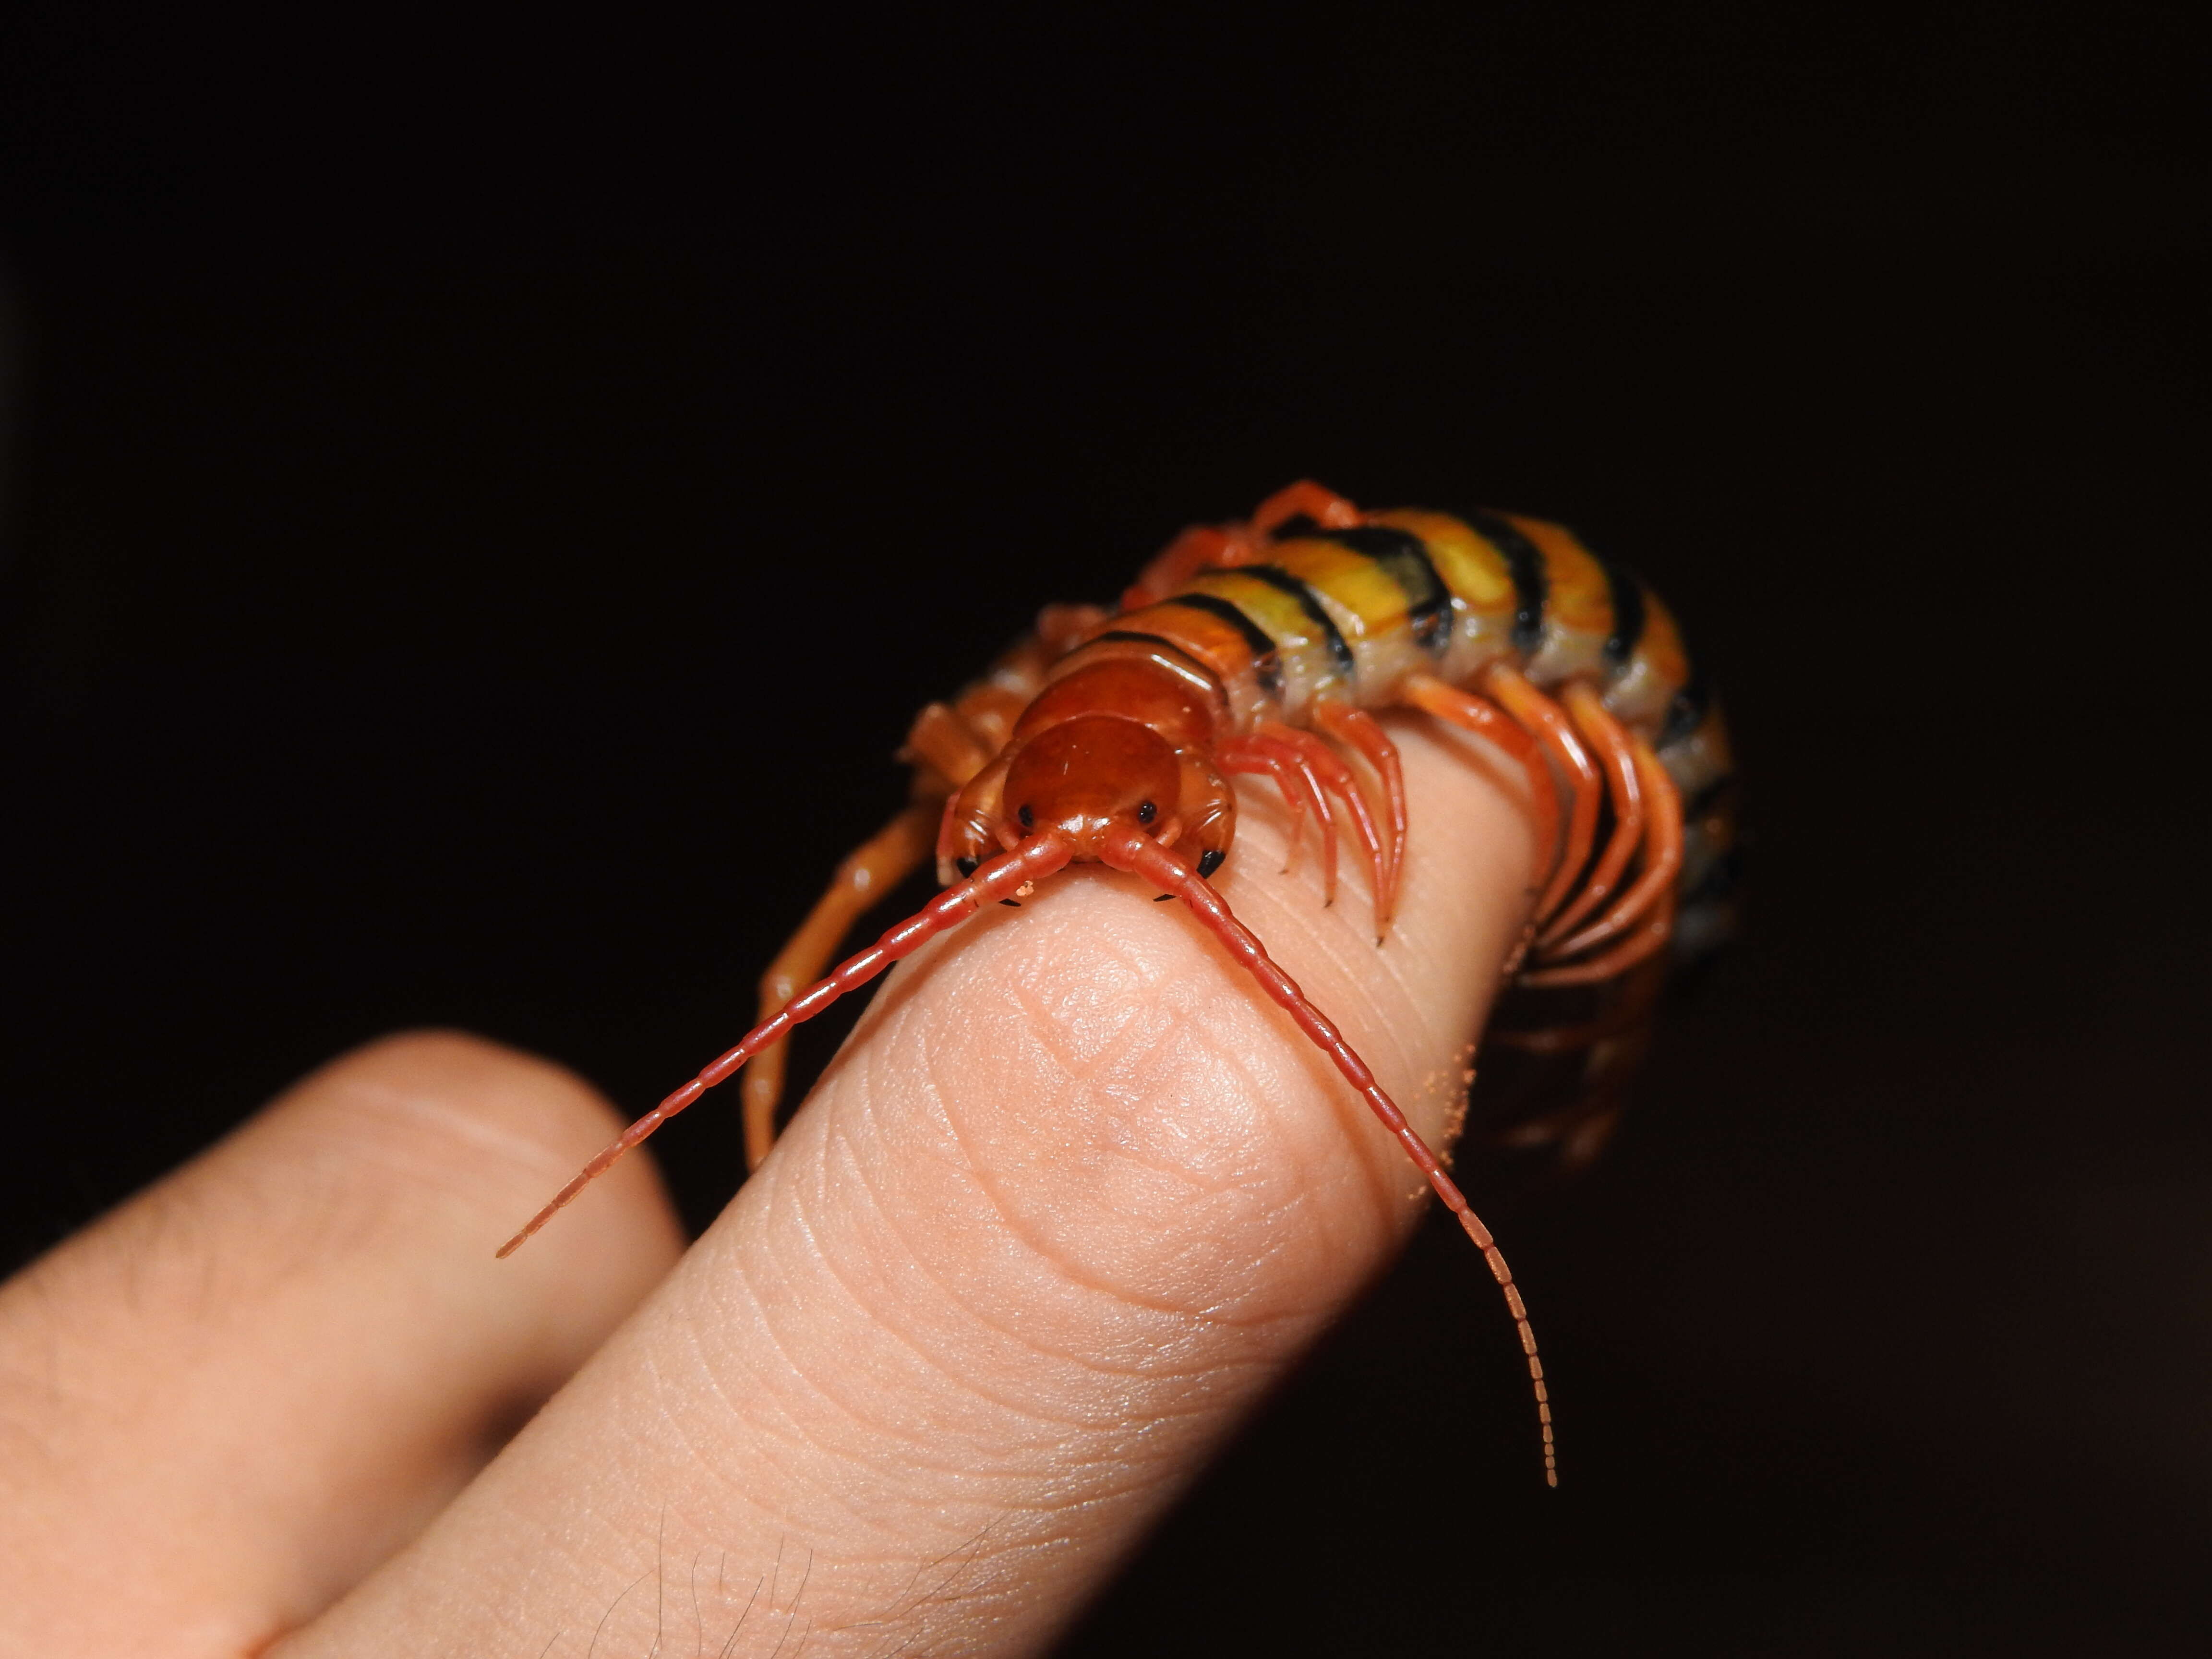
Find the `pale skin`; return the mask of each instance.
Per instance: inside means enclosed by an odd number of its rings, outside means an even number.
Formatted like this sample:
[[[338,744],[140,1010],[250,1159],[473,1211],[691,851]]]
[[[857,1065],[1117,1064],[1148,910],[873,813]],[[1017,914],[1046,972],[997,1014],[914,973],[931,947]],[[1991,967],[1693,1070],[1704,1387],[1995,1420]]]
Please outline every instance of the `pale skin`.
[[[1047,1651],[1232,1430],[1387,1261],[1431,1200],[1419,1176],[1340,1078],[1189,916],[1127,876],[1083,866],[1047,881],[1020,911],[992,908],[898,969],[767,1164],[688,1253],[648,1161],[626,1158],[508,1261],[491,1253],[618,1125],[586,1085],[545,1063],[462,1036],[401,1036],[333,1061],[220,1145],[0,1287],[0,1651],[126,1659],[453,1653],[516,1659],[659,1655],[1029,1655]],[[1284,876],[1285,817],[1256,789],[1217,887],[1346,1036],[1432,1144],[1447,1140],[1470,1044],[1527,912],[1532,850],[1515,768],[1474,741],[1398,719],[1413,823],[1398,924],[1380,951],[1358,876],[1324,909],[1313,856]],[[1492,1278],[1469,1248],[1464,1293],[1506,1326]],[[1528,1480],[1542,1481],[1532,1402]],[[671,1085],[703,1056],[671,1055]],[[735,1110],[734,1088],[692,1109]]]

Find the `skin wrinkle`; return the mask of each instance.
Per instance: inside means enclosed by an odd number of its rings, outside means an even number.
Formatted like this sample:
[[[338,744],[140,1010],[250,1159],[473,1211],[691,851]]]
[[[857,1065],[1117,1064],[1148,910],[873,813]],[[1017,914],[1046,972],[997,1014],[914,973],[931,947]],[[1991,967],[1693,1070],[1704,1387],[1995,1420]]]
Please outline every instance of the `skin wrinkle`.
[[[1097,1491],[1097,1484],[1094,1484],[1096,1480],[1090,1478],[1084,1478],[1080,1483],[1091,1491]]]
[[[910,1249],[902,1255],[893,1251],[893,1260],[905,1260],[943,1293],[946,1304],[967,1316],[972,1322],[1039,1357],[1057,1360],[1096,1374],[1127,1378],[1146,1374],[1140,1366],[1115,1364],[1044,1343],[1002,1322],[994,1320],[969,1297],[961,1295],[929,1262],[927,1251]],[[846,1151],[854,1168],[854,1180],[896,1241],[913,1243],[912,1231],[880,1201],[879,1189],[866,1173],[864,1161],[850,1157],[849,1140]],[[925,1357],[948,1380],[1004,1408],[1019,1410],[1012,1402],[984,1392],[933,1355]],[[922,1352],[915,1340],[901,1330],[891,1328],[886,1318],[884,1324],[916,1352]],[[1059,1272],[1060,1264],[1039,1256],[1047,1267]],[[1115,1293],[1074,1279],[1079,1287]],[[856,1305],[866,1305],[866,1299],[854,1294]],[[840,1275],[840,1282],[850,1291],[852,1285]],[[902,1305],[900,1299],[893,1297],[891,1306]],[[834,1128],[829,1133],[844,1134]]]
[[[1117,1462],[1125,1462],[1122,1458],[1109,1456],[1097,1461],[1097,1467],[1103,1468],[1111,1468]],[[1098,1491],[1098,1483],[1093,1479],[1079,1479],[1079,1482],[1094,1494]],[[1040,1512],[1049,1515],[1060,1513],[1066,1506],[1062,1502],[1042,1510]],[[796,1517],[787,1517],[789,1525],[795,1529],[798,1524]]]
[[[737,1497],[744,1498],[744,1491],[722,1473],[722,1460],[708,1455],[696,1444],[687,1424],[695,1413],[678,1413],[657,1402],[672,1398],[690,1399],[686,1384],[678,1384],[673,1378],[671,1366],[657,1355],[647,1354],[643,1368],[645,1383],[655,1400],[659,1420],[684,1449],[696,1468]],[[695,1380],[702,1381],[726,1415],[735,1421],[742,1419],[737,1393],[726,1386],[717,1367],[710,1361],[697,1330],[685,1324],[678,1336],[690,1360]]]
[[[1172,1003],[1157,1005],[1155,1012],[1164,1026],[1138,1053],[1120,1054],[1115,1071],[1124,1077],[1139,1071],[1141,1063],[1172,1051],[1179,1040],[1189,1044],[1245,1087],[1238,1091],[1243,1097],[1265,1103],[1274,1096],[1255,1070],[1255,1054],[1230,1053],[1225,1045],[1209,1040],[1206,1029],[1193,1018],[1194,1010]],[[1194,1191],[1216,1197],[1249,1191],[1249,1182],[1234,1175],[1209,1178],[1186,1164],[1174,1165],[1118,1146],[1120,1160],[1174,1180]],[[1133,1088],[1118,1096],[1101,1085],[1099,1091],[1116,1099],[1127,1098],[1140,1109],[1150,1104],[1141,1089]],[[1033,1004],[1025,987],[1016,986],[1016,994],[1027,1008]],[[1038,1005],[1034,1012],[1041,1023],[1050,1018],[1048,1010]],[[1185,1121],[1171,1115],[1166,1121],[1170,1130]]]
[[[798,1437],[805,1448],[837,1458],[847,1463],[858,1466],[858,1461],[825,1443],[821,1436],[809,1434]],[[869,1524],[872,1530],[878,1529],[872,1517],[866,1512],[855,1509],[834,1490],[827,1495],[842,1504],[854,1519]],[[866,1430],[872,1427],[872,1420],[839,1397],[833,1401],[848,1417]],[[785,1516],[786,1530],[799,1530],[799,1516]],[[950,1466],[950,1472],[957,1474],[969,1473],[965,1465]],[[800,1368],[793,1361],[788,1367],[795,1376],[800,1374]],[[716,1378],[718,1391],[721,1386]],[[817,1379],[813,1386],[820,1387]]]
[[[1147,1380],[1157,1382],[1200,1373],[1215,1366],[1218,1358],[1188,1366],[1175,1357],[1184,1350],[1204,1346],[1208,1331],[1252,1333],[1263,1330],[1279,1321],[1275,1316],[1242,1320],[1227,1318],[1209,1309],[1157,1310],[1106,1291],[1124,1305],[1173,1322],[1173,1334],[1154,1333],[1126,1345],[1139,1347],[1150,1358],[1145,1362],[1117,1366],[1091,1360],[1030,1338],[1028,1344],[1034,1352],[1060,1356],[1098,1375],[1133,1381]]]
[[[1076,1439],[1095,1439],[1109,1424],[1058,1416],[1037,1408],[1025,1408],[1007,1403],[1000,1407],[1008,1419],[1028,1426],[1024,1443],[1054,1454],[1044,1459],[1042,1466],[1056,1466],[1066,1461],[1060,1454]],[[963,1479],[978,1474],[971,1460],[944,1461],[919,1449],[908,1455],[908,1467],[935,1469]],[[926,1448],[931,1441],[922,1433],[901,1434],[888,1424],[854,1413],[864,1425],[874,1427],[879,1439],[896,1440],[913,1448]],[[994,1473],[1026,1478],[1031,1472],[1029,1465],[1008,1456],[1004,1469]],[[1003,1420],[992,1425],[998,1432],[994,1437],[1003,1439],[1010,1422]],[[971,1396],[990,1401],[994,1397],[967,1389]],[[830,1448],[823,1447],[835,1455],[842,1455]]]
[[[875,1322],[927,1370],[961,1393],[1012,1416],[1072,1429],[1082,1426],[1079,1419],[1059,1418],[1040,1407],[1024,1407],[982,1387],[975,1378],[962,1376],[906,1329],[894,1323],[887,1311],[878,1311]],[[1029,1347],[1030,1352],[1055,1358],[1004,1325],[992,1322],[960,1301],[926,1265],[920,1269],[945,1291],[946,1305],[1008,1341]],[[902,1438],[908,1444],[919,1443],[917,1434],[895,1436],[887,1424],[857,1409],[839,1398],[838,1402],[853,1419],[886,1437]],[[823,1267],[858,1309],[872,1305],[834,1261],[824,1255]],[[854,1176],[865,1194],[872,1192],[865,1175],[856,1171]],[[903,1237],[897,1223],[885,1215],[885,1225]],[[946,1345],[957,1350],[962,1346],[957,1340]],[[891,1309],[902,1305],[896,1297],[890,1299]],[[956,1470],[964,1465],[934,1465]]]
[[[1243,1329],[1255,1328],[1274,1322],[1278,1316],[1267,1316],[1250,1320],[1230,1316],[1213,1307],[1197,1310],[1206,1323]],[[1077,1280],[1090,1285],[1120,1301],[1154,1308],[1182,1316],[1193,1311],[1187,1309],[1171,1308],[1164,1304],[1148,1304],[1126,1291],[1091,1281]],[[941,1105],[941,1089],[936,1076],[938,1049],[933,1046],[923,1049],[928,1086]],[[1141,1167],[1165,1170],[1167,1166],[1146,1160],[1128,1158],[1125,1153],[1125,1161],[1138,1163]],[[1224,1182],[1216,1188],[1200,1190],[1242,1190],[1245,1183]],[[1166,1012],[1181,1023],[1181,1012],[1169,1009]],[[1131,1098],[1142,1099],[1142,1091],[1130,1091]],[[969,1159],[961,1161],[963,1167],[973,1167],[972,1153]],[[878,1056],[878,1065],[888,1064],[888,1058]],[[1048,1260],[1053,1259],[1051,1251],[1044,1253]],[[1045,1349],[1048,1352],[1060,1352],[1065,1351]],[[1102,1370],[1115,1369],[1101,1366]],[[1147,1055],[1154,1051],[1147,1048]],[[1139,1368],[1129,1367],[1133,1372]]]
[[[865,1508],[860,1505],[877,1502],[872,1495],[854,1496],[842,1483],[823,1483],[811,1476],[792,1483],[793,1490],[809,1489],[815,1504],[830,1504],[864,1533],[877,1534],[886,1540],[878,1559],[903,1559],[908,1536],[900,1520],[880,1508]],[[749,1503],[744,1506],[778,1521],[783,1532],[808,1533],[819,1528],[820,1516],[802,1516],[790,1510]],[[825,1448],[817,1440],[809,1439],[805,1449],[836,1458],[845,1467],[866,1470],[865,1461]],[[942,1503],[924,1507],[923,1514],[933,1516],[943,1513]],[[959,1477],[971,1472],[956,1467],[949,1472]],[[987,1505],[994,1514],[1004,1505]]]
[[[978,1171],[977,1186],[1012,1238],[1028,1249],[1032,1257],[1074,1287],[1105,1297],[1117,1304],[1179,1320],[1192,1319],[1191,1310],[1161,1297],[1146,1297],[1082,1273],[1043,1242],[1030,1222],[1012,1208],[1006,1195],[1008,1189],[982,1176],[974,1152],[955,1125],[953,1131],[963,1150],[969,1150],[969,1167]],[[1159,1168],[1148,1160],[1129,1159],[1142,1168]]]
[[[875,1321],[929,1372],[935,1375],[963,1396],[981,1401],[1017,1419],[1073,1431],[1087,1427],[1081,1419],[1060,1416],[1038,1406],[1023,1406],[981,1386],[975,1378],[962,1375],[906,1330],[893,1324],[884,1313],[877,1313]],[[914,1265],[944,1291],[946,1307],[1036,1356],[1056,1358],[1085,1370],[1119,1374],[1115,1370],[1044,1348],[1006,1325],[992,1321],[954,1292],[917,1257]],[[839,1398],[838,1402],[854,1420],[885,1437],[917,1443],[915,1436],[897,1436],[883,1422]],[[822,1264],[857,1309],[872,1304],[825,1254]],[[865,1176],[854,1171],[864,1192],[872,1191]],[[923,1464],[959,1471],[967,1465],[930,1465],[925,1457]],[[899,1224],[885,1214],[885,1225],[897,1233]],[[901,1306],[900,1298],[892,1297],[889,1305]],[[963,1345],[956,1340],[948,1345],[956,1350]]]
[[[369,1109],[364,1115],[416,1131],[404,1139],[380,1136],[346,1151],[347,1174],[356,1158],[374,1159],[389,1172],[404,1178],[404,1190],[414,1195],[430,1189],[462,1200],[466,1209],[504,1220],[512,1200],[507,1191],[468,1177],[489,1163],[513,1171],[515,1191],[533,1191],[550,1179],[564,1178],[568,1170],[560,1152],[542,1139],[501,1127],[432,1091],[405,1090],[361,1078],[346,1085],[340,1097]],[[562,1073],[553,1073],[585,1098],[582,1086]],[[450,1145],[423,1146],[423,1133]],[[337,1148],[325,1146],[324,1156],[336,1156]]]
[[[1069,991],[1047,976],[1042,979],[1036,964],[1009,975],[1005,982],[1018,1007],[1028,1015],[1036,1047],[1059,1064],[1065,1084],[1088,1081],[1097,1072],[1115,1063],[1115,1056],[1127,1047],[1129,1029],[1144,1024],[1146,1012],[1158,1009],[1163,975],[1146,971],[1137,952],[1120,946],[1120,939],[1081,939],[1096,967],[1087,978],[1094,984],[1116,969],[1127,976],[1128,986],[1111,986],[1082,1003],[1081,1014],[1095,1017],[1102,1003],[1119,1017],[1109,1029],[1083,1035],[1089,1053],[1080,1056],[1073,1051],[1080,1018],[1069,1017]],[[1040,906],[1042,921],[1059,921],[1058,907]],[[1068,939],[1070,930],[1063,925],[1054,929],[1060,941]],[[1082,875],[1063,872],[1057,881],[1080,879]],[[1049,938],[1039,942],[1049,949],[1058,940]]]
[[[1235,1139],[1242,1145],[1275,1147],[1291,1139],[1280,1135],[1283,1089],[1260,1081],[1247,1060],[1228,1054],[1230,1048],[1241,1048],[1249,1057],[1276,1062],[1284,1052],[1297,1054],[1308,1082],[1316,1086],[1316,1091],[1334,1090],[1337,1079],[1323,1056],[1313,1054],[1325,1070],[1318,1074],[1304,1061],[1309,1047],[1292,1028],[1289,1035],[1295,1046],[1279,1051],[1247,1035],[1242,1042],[1230,1039],[1203,1041],[1194,1046],[1210,1059],[1232,1067],[1235,1075],[1250,1085],[1242,1091],[1216,1090],[1215,1094],[1238,1094],[1267,1112],[1268,1122],[1240,1131]],[[1147,1070],[1187,1074],[1193,1070],[1187,1061],[1174,1054],[1170,1042],[1157,1036],[1146,1044],[1140,1058],[1155,1062]],[[1249,1170],[1218,1186],[1248,1193],[1254,1189]],[[1224,989],[1232,994],[1241,989],[1232,967],[1224,963]],[[1169,1004],[1163,1010],[1170,1018],[1187,1024],[1185,1008]],[[1187,1166],[1176,1171],[1177,1180],[1195,1185]],[[1280,1204],[1273,1206],[1273,1213],[1280,1215]],[[1153,1161],[1146,1167],[1164,1167]],[[1264,1231],[1265,1216],[1258,1221]]]
[[[1011,1206],[1006,1194],[1010,1191],[988,1176],[988,1160],[981,1157],[948,1106],[942,1108],[946,1129],[963,1155],[959,1166],[1003,1224],[1008,1236],[1028,1249],[1032,1258],[1057,1273],[1065,1283],[1104,1297],[1115,1304],[1176,1318],[1187,1316],[1188,1310],[1139,1297],[1082,1274],[1039,1240],[1031,1224]],[[933,1074],[933,1092],[943,1097]]]
[[[781,1453],[784,1468],[802,1475],[806,1455],[828,1451],[820,1436],[801,1428],[799,1416],[786,1406],[775,1372],[753,1363],[748,1348],[729,1345],[730,1364],[745,1366],[760,1385],[749,1390],[728,1386],[720,1376],[720,1367],[702,1346],[697,1332],[687,1325],[684,1335],[696,1354],[698,1370],[714,1388],[734,1421],[749,1425],[769,1445],[764,1455],[774,1460]],[[817,1400],[808,1367],[801,1366],[766,1313],[769,1304],[754,1288],[749,1301],[753,1317],[744,1322],[746,1328],[758,1333],[783,1362],[778,1370],[793,1391]],[[733,1492],[739,1504],[759,1513],[769,1513],[750,1496],[750,1486],[739,1487],[721,1474],[724,1460],[699,1450],[692,1443],[684,1419],[671,1413],[666,1418],[694,1465]],[[736,1402],[744,1397],[775,1405],[782,1421],[781,1430],[744,1412]],[[737,1273],[750,1280],[752,1269],[743,1252],[733,1258]],[[779,1516],[787,1533],[799,1525],[799,1517],[787,1513]],[[808,1481],[804,1477],[786,1483],[793,1492],[801,1490]],[[794,1449],[802,1455],[794,1461],[787,1455]]]

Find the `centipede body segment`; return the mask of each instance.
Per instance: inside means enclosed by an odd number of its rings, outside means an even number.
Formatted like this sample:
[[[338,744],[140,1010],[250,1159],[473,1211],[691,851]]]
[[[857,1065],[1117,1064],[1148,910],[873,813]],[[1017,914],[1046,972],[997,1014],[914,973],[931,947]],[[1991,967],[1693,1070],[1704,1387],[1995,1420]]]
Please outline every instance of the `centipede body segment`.
[[[1326,1015],[1306,998],[1206,881],[1232,851],[1238,775],[1272,781],[1291,814],[1295,846],[1310,842],[1332,901],[1346,852],[1365,866],[1378,943],[1387,938],[1411,834],[1395,750],[1373,711],[1410,708],[1486,738],[1524,771],[1540,858],[1529,878],[1530,914],[1489,1027],[1468,1133],[1574,1167],[1595,1154],[1617,1115],[1674,941],[1721,931],[1733,831],[1729,741],[1717,707],[1692,669],[1672,615],[1639,579],[1554,523],[1492,512],[1370,511],[1304,481],[1273,495],[1246,521],[1188,529],[1146,567],[1116,609],[1056,605],[977,682],[915,718],[902,757],[914,769],[910,804],[852,855],[760,982],[760,1024],[606,1148],[500,1252],[514,1249],[615,1159],[741,1066],[748,1163],[756,1167],[773,1145],[789,1031],[939,933],[1073,862],[1134,871],[1182,902],[1334,1064],[1482,1250],[1515,1318],[1536,1393],[1547,1479],[1556,1485],[1550,1405],[1534,1340],[1504,1259],[1446,1170]],[[844,936],[881,897],[933,857],[943,894],[824,978]]]

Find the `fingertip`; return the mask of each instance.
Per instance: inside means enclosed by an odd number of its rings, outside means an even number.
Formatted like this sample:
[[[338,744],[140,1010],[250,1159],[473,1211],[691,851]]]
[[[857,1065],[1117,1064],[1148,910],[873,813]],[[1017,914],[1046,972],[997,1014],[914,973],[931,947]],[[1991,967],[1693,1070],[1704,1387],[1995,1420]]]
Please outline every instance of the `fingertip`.
[[[650,1164],[635,1160],[528,1259],[495,1264],[489,1246],[615,1130],[616,1115],[588,1085],[552,1063],[459,1032],[416,1032],[372,1042],[321,1067],[204,1154],[31,1267],[0,1297],[0,1371],[33,1355],[49,1384],[7,1425],[39,1457],[0,1462],[0,1490],[29,1520],[33,1543],[0,1564],[9,1632],[94,1632],[84,1651],[155,1651],[164,1631],[212,1630],[225,1650],[255,1651],[325,1607],[421,1527],[664,1277],[683,1246],[672,1210]],[[141,1564],[121,1592],[105,1565],[119,1558]]]
[[[623,1131],[625,1121],[604,1096],[576,1073],[545,1058],[465,1032],[433,1028],[383,1036],[337,1057],[306,1079],[241,1133],[241,1138],[304,1138],[323,1144],[325,1163],[357,1158],[359,1178],[396,1177],[413,1201],[459,1204],[492,1223],[487,1239],[514,1238],[513,1228]],[[681,1225],[656,1166],[649,1158],[623,1158],[574,1206],[572,1228],[612,1231],[663,1272],[684,1248]]]

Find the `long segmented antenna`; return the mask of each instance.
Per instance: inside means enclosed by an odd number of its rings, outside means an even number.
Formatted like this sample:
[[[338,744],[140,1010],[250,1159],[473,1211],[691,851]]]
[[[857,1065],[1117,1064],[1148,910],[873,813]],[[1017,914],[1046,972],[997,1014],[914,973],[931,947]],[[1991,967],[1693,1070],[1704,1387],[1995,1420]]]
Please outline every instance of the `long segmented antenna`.
[[[1124,826],[1109,834],[1100,854],[1109,867],[1135,872],[1181,899],[1333,1062],[1399,1142],[1480,1251],[1506,1301],[1525,1352],[1537,1404],[1547,1485],[1558,1486],[1554,1431],[1543,1369],[1523,1302],[1494,1239],[1422,1138],[1339,1031],[1191,866],[1134,826]],[[508,1256],[604,1171],[710,1089],[732,1076],[751,1056],[939,934],[959,925],[986,905],[1064,867],[1074,854],[1066,841],[1047,832],[991,860],[804,992],[629,1127],[593,1158],[496,1255]]]
[[[1063,867],[1073,857],[1073,847],[1057,836],[1041,834],[981,866],[969,878],[952,887],[803,993],[627,1128],[621,1136],[593,1158],[539,1212],[496,1253],[501,1259],[510,1255],[602,1173],[703,1094],[736,1073],[753,1055],[936,936],[956,927],[988,904],[1010,896],[1027,882],[1044,878]]]
[[[1539,1414],[1547,1485],[1558,1486],[1555,1438],[1547,1385],[1533,1331],[1509,1267],[1489,1231],[1426,1144],[1331,1021],[1316,1008],[1197,872],[1152,837],[1132,827],[1109,835],[1101,852],[1107,865],[1134,872],[1180,898],[1325,1053],[1400,1143],[1480,1250],[1500,1287],[1527,1358]]]

